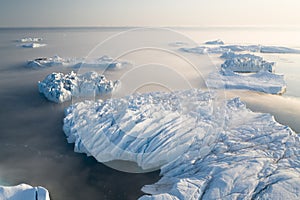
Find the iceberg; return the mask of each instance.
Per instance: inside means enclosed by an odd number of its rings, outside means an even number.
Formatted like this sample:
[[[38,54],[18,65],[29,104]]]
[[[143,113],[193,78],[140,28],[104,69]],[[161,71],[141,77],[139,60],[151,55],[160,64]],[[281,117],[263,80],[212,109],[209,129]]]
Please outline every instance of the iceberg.
[[[221,65],[222,68],[226,70],[230,70],[234,72],[245,73],[256,73],[260,71],[263,71],[274,72],[274,67],[275,63],[273,62],[269,62],[265,61],[262,57],[253,55],[254,54],[236,54],[232,52],[226,52],[220,57],[228,59]]]
[[[299,54],[300,50],[285,47],[275,46],[271,46],[253,45],[223,45],[214,47],[201,46],[190,48],[180,48],[179,50],[190,53],[205,54],[220,54],[228,52],[239,52],[246,51],[251,52],[270,53],[286,53]]]
[[[216,40],[208,41],[203,44],[210,45],[224,45],[224,42],[222,40],[218,39]]]
[[[46,46],[46,44],[36,43],[32,42],[34,43],[26,43],[21,45],[22,47],[27,48],[37,48]]]
[[[120,69],[130,64],[129,63],[129,62],[117,60],[105,55],[97,59],[87,60],[83,58],[61,58],[60,56],[56,55],[57,56],[49,57],[40,57],[33,60],[31,60],[27,61],[27,66],[33,68],[41,68],[57,66],[67,66],[77,68],[83,67],[82,66],[90,68],[96,68],[105,69],[109,70]]]
[[[73,64],[71,63],[75,64],[75,62],[73,60],[69,59],[64,59],[56,55],[57,56],[49,57],[40,57],[33,60],[29,60],[27,63],[27,66],[33,68],[41,68],[45,67],[60,66],[65,66]]]
[[[141,196],[140,200],[153,199],[269,199],[299,199],[300,181],[300,137],[288,127],[277,123],[270,114],[251,112],[240,99],[223,100],[216,98],[216,95],[208,92],[193,89],[191,90],[168,93],[160,92],[145,94],[135,94],[127,97],[102,101],[86,101],[75,104],[66,109],[66,115],[63,128],[69,142],[75,143],[75,151],[91,155],[101,162],[117,159],[134,161],[144,169],[156,167],[160,167],[162,178],[156,183],[152,185],[146,185],[142,189],[147,195]]]
[[[114,91],[120,83],[119,81],[111,81],[106,79],[104,75],[101,75],[96,72],[89,72],[82,74],[77,74],[73,71],[67,74],[59,73],[54,72],[50,74],[42,81],[38,82],[38,86],[39,92],[43,94],[49,100],[57,103],[61,103],[72,99],[72,97],[92,97],[98,95],[102,95],[110,93]]]
[[[249,90],[267,93],[272,94],[283,94],[286,90],[286,83],[283,75],[279,75],[271,73],[267,71],[260,71],[256,73],[242,74],[234,72],[226,69],[222,69],[218,72],[214,72],[210,73],[208,77],[206,82],[208,87],[218,89],[232,89],[245,90]]]
[[[35,42],[39,42],[43,40],[42,38],[35,37],[33,38],[29,37],[27,38],[23,38],[18,41],[24,43]]]
[[[37,187],[33,187],[29,185],[25,184],[19,184],[21,185],[13,186],[0,186],[0,199],[3,200],[50,200],[49,194],[47,190],[44,188],[39,186]]]
[[[189,48],[181,48],[178,50],[189,53],[204,54],[221,54],[229,51],[229,49],[223,48],[221,46],[219,47],[213,47],[201,46],[197,46],[199,47]]]

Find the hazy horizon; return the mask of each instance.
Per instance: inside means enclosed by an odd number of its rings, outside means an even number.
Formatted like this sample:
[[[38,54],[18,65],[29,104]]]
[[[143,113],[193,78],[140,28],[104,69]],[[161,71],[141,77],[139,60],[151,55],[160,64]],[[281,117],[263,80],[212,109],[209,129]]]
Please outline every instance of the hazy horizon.
[[[300,6],[300,2],[296,0],[255,0],[249,1],[229,0],[225,1],[219,0],[213,0],[209,1],[201,0],[193,0],[183,1],[177,0],[151,1],[129,0],[125,1],[117,0],[108,1],[100,0],[89,0],[85,1],[77,0],[69,0],[61,1],[57,0],[47,1],[29,0],[25,1],[17,0],[11,0],[9,1],[1,0],[0,15],[0,27],[100,27],[159,27],[170,27],[183,26],[187,27],[204,26],[226,26],[230,27],[249,26],[299,26],[300,12],[298,12]]]

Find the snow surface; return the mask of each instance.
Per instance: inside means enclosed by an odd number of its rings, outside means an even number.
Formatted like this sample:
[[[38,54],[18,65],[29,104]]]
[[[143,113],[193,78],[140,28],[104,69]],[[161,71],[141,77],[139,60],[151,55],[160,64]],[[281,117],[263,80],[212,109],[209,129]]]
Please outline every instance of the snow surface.
[[[39,42],[43,40],[44,39],[35,37],[33,38],[29,37],[27,38],[23,38],[18,41],[24,43],[35,42]]]
[[[116,69],[120,69],[130,64],[126,61],[122,61],[116,60],[110,57],[105,55],[97,59],[91,60],[87,60],[83,58],[62,58],[57,55],[56,56],[50,57],[43,57],[37,58],[33,60],[29,60],[27,63],[27,66],[33,68],[40,68],[56,66],[69,66],[77,68],[84,66],[85,67],[94,68],[109,69],[107,70]]]
[[[208,41],[203,44],[212,45],[224,45],[224,42],[222,40],[218,39],[217,40],[209,41]]]
[[[220,54],[231,51],[235,52],[248,51],[252,52],[269,53],[293,53],[297,54],[300,53],[300,50],[285,47],[275,46],[271,46],[253,45],[220,45],[222,46],[211,47],[205,46],[201,46],[190,48],[180,48],[179,50],[186,52],[192,53],[203,54]]]
[[[26,43],[21,45],[22,47],[27,48],[37,48],[46,46],[46,44],[36,43],[32,42],[34,43]]]
[[[144,195],[141,199],[260,199],[300,199],[300,138],[291,129],[276,122],[273,116],[268,114],[251,112],[238,98],[227,100],[217,100],[212,94],[194,89],[192,90],[169,93],[162,92],[132,95],[124,98],[93,102],[89,101],[81,102],[71,106],[67,109],[63,127],[69,142],[75,143],[75,151],[86,153],[95,157],[98,161],[103,162],[117,159],[134,161],[144,169],[160,166],[162,178],[155,184],[144,186],[142,190],[151,195]]]
[[[49,194],[47,190],[44,188],[39,186],[37,187],[33,187],[29,185],[25,184],[19,184],[21,185],[13,186],[0,186],[0,199],[3,200],[50,200]]]
[[[260,71],[256,73],[244,74],[236,73],[230,70],[222,69],[218,72],[212,72],[208,77],[206,82],[209,88],[226,89],[235,89],[250,90],[268,93],[273,94],[283,94],[286,90],[286,83],[283,75],[279,75],[271,73],[267,71]]]
[[[73,72],[66,74],[53,72],[53,73],[48,75],[44,80],[38,83],[38,88],[40,93],[44,94],[47,99],[54,102],[59,103],[71,100],[73,96],[74,97],[86,97],[105,94],[110,93],[117,88],[118,85],[120,84],[119,81],[111,81],[106,79],[104,75],[101,75],[96,72],[89,72],[82,74],[77,74]]]
[[[231,52],[226,52],[220,57],[222,58],[226,58],[226,60],[221,66],[222,68],[226,70],[230,70],[234,72],[255,73],[261,71],[265,71],[274,72],[274,68],[273,68],[275,64],[274,62],[269,62],[265,61],[262,57],[253,55],[254,54],[238,54]]]

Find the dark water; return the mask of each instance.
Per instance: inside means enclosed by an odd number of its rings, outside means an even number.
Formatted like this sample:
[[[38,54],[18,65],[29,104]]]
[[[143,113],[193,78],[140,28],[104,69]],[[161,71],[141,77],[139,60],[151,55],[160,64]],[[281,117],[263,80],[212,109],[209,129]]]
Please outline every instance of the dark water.
[[[159,179],[159,171],[142,174],[133,174],[120,172],[112,169],[83,154],[73,153],[73,144],[68,144],[62,129],[62,125],[64,114],[63,112],[68,103],[62,104],[57,104],[51,103],[38,93],[37,88],[37,81],[42,79],[49,71],[45,70],[41,71],[26,69],[19,64],[14,67],[1,71],[0,80],[1,87],[0,92],[0,144],[1,148],[0,155],[0,176],[1,182],[9,185],[13,185],[21,183],[27,183],[35,186],[40,185],[48,189],[53,200],[83,199],[136,199],[143,194],[140,190],[143,185],[153,183]]]

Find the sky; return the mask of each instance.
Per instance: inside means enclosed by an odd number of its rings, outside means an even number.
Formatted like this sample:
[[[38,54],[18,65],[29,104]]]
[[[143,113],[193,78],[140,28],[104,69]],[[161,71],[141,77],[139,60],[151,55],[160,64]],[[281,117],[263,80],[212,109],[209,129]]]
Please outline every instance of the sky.
[[[71,26],[291,26],[300,26],[300,0],[0,0],[0,27],[48,27]]]

